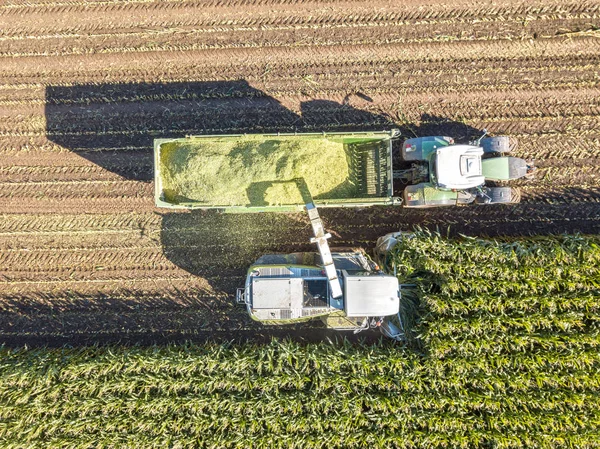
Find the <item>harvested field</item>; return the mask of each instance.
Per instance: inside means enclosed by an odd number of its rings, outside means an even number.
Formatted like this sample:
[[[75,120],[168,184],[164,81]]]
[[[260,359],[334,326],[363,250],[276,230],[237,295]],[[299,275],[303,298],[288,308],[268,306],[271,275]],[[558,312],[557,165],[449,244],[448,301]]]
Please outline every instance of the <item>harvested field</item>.
[[[264,252],[309,250],[310,228],[303,214],[237,216],[169,212],[154,208],[152,142],[156,137],[181,137],[190,134],[400,129],[405,136],[446,134],[463,141],[478,135],[481,129],[516,137],[520,143],[515,155],[537,161],[537,179],[520,183],[523,203],[504,207],[477,207],[411,211],[395,208],[322,210],[321,214],[335,246],[372,246],[377,237],[387,232],[419,226],[470,235],[522,235],[570,232],[598,233],[600,224],[600,1],[507,0],[495,5],[462,0],[428,1],[253,0],[93,1],[10,0],[0,5],[0,322],[0,341],[11,345],[72,344],[125,341],[143,343],[268,335],[275,331],[256,326],[231,301],[249,263]],[[305,328],[277,331],[303,337]]]

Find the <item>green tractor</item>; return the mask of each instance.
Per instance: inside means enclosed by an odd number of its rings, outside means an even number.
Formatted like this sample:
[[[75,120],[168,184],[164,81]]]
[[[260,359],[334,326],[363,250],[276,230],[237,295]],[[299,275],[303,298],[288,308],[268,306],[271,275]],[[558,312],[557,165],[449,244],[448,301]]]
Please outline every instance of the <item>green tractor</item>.
[[[520,199],[519,190],[502,184],[515,179],[532,177],[536,168],[525,160],[507,155],[515,146],[508,136],[485,137],[487,132],[482,137],[467,144],[455,144],[454,139],[444,136],[433,136],[407,139],[402,146],[401,155],[404,162],[411,164],[410,168],[394,171],[394,178],[406,184],[403,194],[403,206],[417,208],[457,205],[473,203],[486,204],[518,203]]]

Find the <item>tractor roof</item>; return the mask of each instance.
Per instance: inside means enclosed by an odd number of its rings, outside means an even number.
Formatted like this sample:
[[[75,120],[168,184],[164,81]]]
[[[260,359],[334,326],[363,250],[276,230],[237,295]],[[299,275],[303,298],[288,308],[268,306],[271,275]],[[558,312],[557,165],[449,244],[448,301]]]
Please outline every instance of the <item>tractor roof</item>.
[[[437,149],[435,155],[434,174],[437,181],[437,185],[441,188],[462,190],[479,186],[484,184],[485,179],[482,173],[482,165],[481,158],[484,150],[480,147],[468,145],[449,145],[449,146]]]

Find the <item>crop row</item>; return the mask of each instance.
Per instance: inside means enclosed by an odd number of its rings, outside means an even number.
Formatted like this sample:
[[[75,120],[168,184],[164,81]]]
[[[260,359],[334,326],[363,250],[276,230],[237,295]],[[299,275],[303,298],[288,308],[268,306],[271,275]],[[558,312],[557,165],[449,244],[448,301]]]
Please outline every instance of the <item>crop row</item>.
[[[340,446],[358,446],[378,436],[385,436],[376,446],[384,446],[400,434],[413,443],[406,447],[419,447],[424,435],[446,434],[446,442],[465,447],[481,444],[473,435],[486,435],[499,447],[512,447],[505,441],[522,442],[530,436],[551,435],[563,441],[571,434],[578,434],[583,447],[590,442],[586,437],[599,423],[598,381],[592,372],[599,368],[592,352],[578,354],[592,364],[579,370],[570,368],[549,370],[547,364],[530,356],[524,356],[506,369],[488,374],[466,360],[432,362],[392,344],[365,345],[325,344],[303,346],[287,342],[260,346],[211,345],[158,348],[93,348],[76,350],[4,351],[0,369],[0,399],[4,419],[0,427],[0,440],[7,446],[17,441],[35,443],[44,439],[83,444],[91,434],[101,441],[119,441],[119,435],[127,435],[134,441],[141,441],[142,435],[156,444],[164,433],[197,438],[210,434],[214,445],[225,447],[239,447],[268,435],[296,436],[309,447],[324,447],[306,435],[337,435]],[[543,438],[536,441],[537,447],[551,447]],[[468,368],[459,373],[462,362]]]
[[[566,354],[570,351],[597,350],[600,340],[600,239],[596,236],[551,236],[526,239],[497,241],[471,238],[448,239],[426,232],[418,232],[414,238],[404,238],[389,259],[390,266],[394,266],[404,281],[418,284],[417,297],[422,316],[418,333],[431,355],[440,358],[464,357],[470,354],[489,355],[551,352]]]

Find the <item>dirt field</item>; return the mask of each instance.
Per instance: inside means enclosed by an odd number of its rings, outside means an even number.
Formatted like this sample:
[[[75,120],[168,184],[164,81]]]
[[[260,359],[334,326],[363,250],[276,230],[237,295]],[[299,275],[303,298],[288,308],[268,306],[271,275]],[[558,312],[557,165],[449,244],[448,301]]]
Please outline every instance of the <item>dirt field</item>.
[[[9,344],[81,344],[110,341],[157,342],[186,339],[235,338],[275,332],[255,326],[233,302],[234,289],[242,284],[246,266],[264,252],[309,250],[310,227],[303,214],[235,216],[204,213],[174,213],[153,208],[152,138],[192,134],[279,131],[380,130],[398,127],[406,135],[448,134],[460,140],[475,136],[483,129],[516,137],[521,142],[515,155],[537,161],[537,179],[521,183],[523,203],[508,207],[479,207],[412,211],[395,208],[324,210],[320,212],[333,236],[332,245],[371,247],[378,235],[418,225],[472,235],[522,235],[573,232],[597,233],[600,223],[600,1],[510,0],[498,3],[457,0],[442,2],[429,1],[249,0],[86,1],[10,0],[0,5],[0,341]]]

